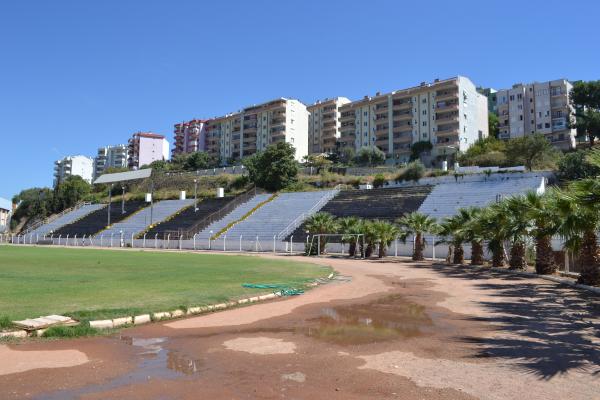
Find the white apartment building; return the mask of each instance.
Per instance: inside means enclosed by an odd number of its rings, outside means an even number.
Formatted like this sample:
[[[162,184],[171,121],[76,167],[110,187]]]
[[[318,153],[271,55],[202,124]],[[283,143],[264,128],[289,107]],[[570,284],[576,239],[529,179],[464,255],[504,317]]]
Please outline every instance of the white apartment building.
[[[409,160],[412,143],[427,141],[432,144],[431,161],[434,166],[459,151],[465,151],[479,139],[488,136],[488,108],[487,97],[477,92],[475,85],[466,77],[459,76],[454,78],[443,80],[436,79],[433,83],[422,82],[419,86],[395,91],[385,94],[378,93],[373,97],[366,96],[361,100],[340,106],[340,148],[350,147],[358,151],[361,147],[375,146],[387,154],[388,162],[405,162]]]
[[[137,169],[143,166],[148,165],[155,161],[164,160],[169,160],[169,144],[164,135],[162,135],[150,132],[138,132],[133,134],[128,143],[128,168]]]
[[[94,180],[101,175],[109,168],[128,168],[128,146],[124,144],[119,145],[112,145],[98,148],[98,153],[94,160]]]
[[[69,156],[59,160],[55,161],[54,174],[54,186],[56,186],[65,179],[70,176],[79,176],[89,183],[92,182],[94,167],[93,166],[94,162],[92,158],[80,155]]]
[[[336,98],[319,101],[307,107],[309,113],[308,128],[308,154],[332,153],[336,151],[336,147],[337,141],[340,136],[340,120],[339,122],[340,112],[339,110],[342,105],[352,102],[347,98],[343,97],[336,97]]]
[[[12,202],[3,198],[0,198],[0,233],[8,230],[10,225],[10,220],[12,213]]]
[[[208,120],[206,124],[206,151],[221,160],[222,163],[226,163],[230,160],[238,160],[262,150],[270,145],[281,141],[291,143],[296,149],[295,159],[300,160],[308,153],[308,112],[306,106],[298,100],[281,98],[246,108],[236,113]]]
[[[203,152],[206,148],[206,131],[205,133],[206,120],[195,119],[190,121],[175,124],[174,128],[174,143],[172,151],[172,156],[183,154],[188,154],[196,152]]]
[[[497,103],[497,111],[499,119],[499,138],[504,139],[515,138],[536,133],[542,133],[556,147],[563,150],[575,148],[576,128],[570,128],[570,120],[574,114],[574,110],[569,100],[569,94],[572,88],[572,84],[564,79],[545,82],[536,82],[528,84],[515,84],[511,89],[499,90],[496,95]]]

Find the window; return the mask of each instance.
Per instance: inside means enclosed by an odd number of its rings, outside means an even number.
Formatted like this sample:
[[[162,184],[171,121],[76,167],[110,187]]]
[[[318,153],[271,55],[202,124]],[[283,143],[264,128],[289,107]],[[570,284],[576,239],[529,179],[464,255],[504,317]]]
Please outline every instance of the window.
[[[510,101],[514,101],[515,97],[514,99],[514,95],[510,95],[509,98]]]
[[[422,115],[426,115],[427,114],[427,110],[423,110],[422,113]]]
[[[422,126],[427,126],[427,121],[423,121],[422,124]]]
[[[548,123],[543,124],[545,125],[545,128],[550,128],[550,124]]]
[[[425,98],[423,98],[422,101],[423,104],[426,104],[427,103],[427,99]]]
[[[537,129],[542,129],[542,124],[537,124]]]
[[[519,117],[520,121],[523,121],[523,115],[520,115]]]
[[[364,113],[365,118],[367,115],[368,117],[368,113],[366,110]]]

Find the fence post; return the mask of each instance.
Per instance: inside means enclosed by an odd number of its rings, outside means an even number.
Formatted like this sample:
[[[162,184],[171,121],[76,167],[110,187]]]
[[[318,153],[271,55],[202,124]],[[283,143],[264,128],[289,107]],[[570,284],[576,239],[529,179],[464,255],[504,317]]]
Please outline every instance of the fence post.
[[[68,246],[69,234],[68,235],[67,233],[66,238],[65,246]]]
[[[196,250],[196,235],[198,234],[194,234],[193,237],[193,250]]]
[[[170,245],[170,232],[167,236],[167,242],[166,249],[169,249]]]
[[[435,247],[436,239],[434,235],[432,238],[432,259],[434,262],[436,258],[435,251]]]
[[[258,235],[256,236],[255,247],[255,251],[258,252]]]
[[[134,248],[134,233],[132,233],[131,236],[131,248]]]
[[[240,235],[239,242],[239,252],[242,252],[242,239],[243,235]]]
[[[290,238],[290,254],[293,254],[293,235],[291,235]]]
[[[111,233],[110,238],[110,246],[112,249],[113,245],[113,241],[114,233]]]
[[[318,235],[318,241],[317,252],[317,256],[320,256],[320,235]]]
[[[179,238],[179,250],[182,250],[182,235],[180,235]]]
[[[396,237],[394,241],[395,253],[395,257],[399,256],[398,255],[398,238]]]
[[[158,235],[158,234],[157,232],[155,235],[155,241],[154,239],[155,244],[154,246],[156,250],[158,245],[157,239]]]
[[[274,235],[273,238],[273,252],[275,255],[276,251],[276,235]]]
[[[144,233],[143,239],[142,248],[145,248],[146,244],[146,239],[147,233]]]
[[[223,235],[223,251],[226,251],[226,239],[227,235]]]

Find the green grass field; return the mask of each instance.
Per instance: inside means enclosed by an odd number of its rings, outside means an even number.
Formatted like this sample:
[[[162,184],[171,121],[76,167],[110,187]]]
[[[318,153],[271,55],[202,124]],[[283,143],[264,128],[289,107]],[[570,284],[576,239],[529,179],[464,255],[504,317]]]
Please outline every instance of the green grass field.
[[[99,319],[157,311],[168,311],[181,307],[212,304],[261,292],[254,289],[244,289],[241,283],[283,283],[298,287],[315,278],[325,276],[330,273],[329,269],[312,264],[281,260],[269,260],[257,257],[179,253],[170,253],[130,251],[0,246],[0,320],[6,321],[55,314],[69,315],[81,319]]]

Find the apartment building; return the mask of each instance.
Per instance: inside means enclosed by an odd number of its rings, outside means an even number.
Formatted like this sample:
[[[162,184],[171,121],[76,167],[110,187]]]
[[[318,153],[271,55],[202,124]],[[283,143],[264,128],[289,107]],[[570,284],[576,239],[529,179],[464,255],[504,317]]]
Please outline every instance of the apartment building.
[[[172,156],[194,153],[200,151],[205,151],[206,147],[206,132],[205,128],[207,120],[204,120],[195,119],[190,121],[175,124],[174,128],[174,143],[172,151]]]
[[[92,158],[80,155],[68,156],[62,159],[55,161],[54,174],[54,185],[55,187],[66,178],[70,176],[79,176],[89,183],[92,182],[94,167],[93,166],[94,162]]]
[[[544,82],[536,82],[528,84],[515,84],[512,88],[498,91],[497,96],[497,112],[499,119],[499,138],[504,139],[515,138],[536,133],[542,133],[556,147],[563,150],[575,148],[576,129],[570,127],[570,121],[575,112],[569,100],[569,94],[572,88],[572,84],[564,79]]]
[[[465,151],[477,140],[488,136],[488,112],[487,97],[477,92],[475,85],[466,77],[459,76],[454,78],[443,80],[436,79],[432,84],[423,82],[418,86],[385,94],[378,93],[372,97],[366,96],[361,100],[340,106],[340,148],[349,147],[357,151],[363,147],[375,146],[387,154],[389,164],[409,161],[412,144],[421,141],[428,141],[433,145],[430,155],[432,165],[437,165],[459,151]]]
[[[268,102],[246,108],[238,112],[211,119],[206,122],[206,150],[209,154],[218,158],[224,164],[240,159],[265,149],[268,145],[280,142],[292,143],[296,150],[296,159],[301,160],[308,152],[308,112],[306,106],[297,100],[280,98]]]
[[[308,128],[308,154],[332,153],[336,151],[337,145],[337,141],[340,136],[340,123],[339,119],[340,115],[340,107],[351,102],[350,100],[344,97],[336,97],[336,98],[321,100],[307,107],[309,113]]]
[[[128,142],[128,168],[137,169],[145,165],[148,165],[155,161],[169,159],[169,145],[164,135],[162,135],[150,132],[137,132],[132,135]]]
[[[94,160],[94,171],[93,175],[95,179],[104,173],[109,168],[128,168],[128,145],[121,144],[119,145],[111,145],[98,148],[98,153]]]
[[[0,198],[0,233],[8,230],[10,226],[10,220],[12,213],[12,202],[4,198]]]
[[[488,112],[496,114],[497,112],[497,90],[493,88],[486,88],[480,87],[476,89],[479,93],[487,97],[488,105]]]

